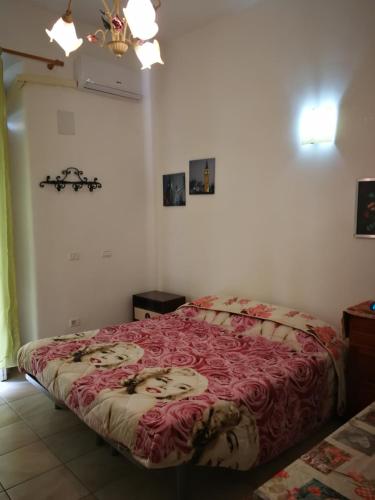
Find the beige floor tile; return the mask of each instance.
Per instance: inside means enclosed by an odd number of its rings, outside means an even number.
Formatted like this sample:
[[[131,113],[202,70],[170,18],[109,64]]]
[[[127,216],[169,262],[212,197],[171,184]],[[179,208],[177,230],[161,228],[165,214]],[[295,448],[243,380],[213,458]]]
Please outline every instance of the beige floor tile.
[[[125,498],[123,497],[133,500],[138,500],[137,491],[141,484],[141,481],[138,476],[127,473],[120,479],[111,482],[95,492],[95,495],[98,500],[121,500]],[[127,492],[125,497],[124,492]]]
[[[20,418],[7,404],[0,406],[0,428],[11,424],[16,422],[20,420]]]
[[[95,492],[109,483],[124,476],[127,472],[127,463],[122,456],[112,457],[110,448],[106,446],[89,453],[67,463],[66,465],[91,492]]]
[[[78,418],[69,410],[57,410],[53,408],[46,410],[36,412],[24,417],[30,427],[41,437],[45,437],[66,430],[79,424],[80,422]]]
[[[16,449],[27,445],[38,440],[40,438],[22,421],[20,421],[0,428],[0,455],[7,453]]]
[[[39,500],[77,500],[88,494],[87,490],[68,469],[67,470],[63,465],[12,488],[6,491],[12,500],[28,500],[32,498]]]
[[[5,489],[7,489],[47,471],[59,465],[60,461],[53,455],[43,442],[37,440],[37,442],[0,456],[0,481]]]
[[[23,417],[27,417],[45,410],[50,410],[54,409],[54,405],[53,401],[44,394],[40,393],[38,394],[30,395],[21,399],[16,400],[9,403],[12,409],[13,409],[19,414]]]
[[[209,498],[213,500],[251,500],[253,489],[252,483],[255,471],[243,472],[225,469],[214,469],[202,467],[200,468],[194,468],[190,473],[187,487],[189,490],[191,500],[203,498]]]
[[[4,382],[0,382],[0,397],[8,402],[16,400],[33,394],[37,394],[38,390],[31,384],[23,379],[11,379]]]
[[[62,432],[46,437],[43,440],[45,443],[51,450],[62,462],[66,462],[78,457],[92,450],[96,449],[96,434],[88,428],[86,426],[78,425]]]
[[[176,480],[173,470],[168,470],[152,471],[140,469],[130,464],[131,465],[122,478],[107,485],[103,488],[95,492],[95,496],[99,500],[175,500],[176,496]]]
[[[5,493],[7,492],[1,492],[0,495],[0,500],[9,500],[9,498],[7,494]]]

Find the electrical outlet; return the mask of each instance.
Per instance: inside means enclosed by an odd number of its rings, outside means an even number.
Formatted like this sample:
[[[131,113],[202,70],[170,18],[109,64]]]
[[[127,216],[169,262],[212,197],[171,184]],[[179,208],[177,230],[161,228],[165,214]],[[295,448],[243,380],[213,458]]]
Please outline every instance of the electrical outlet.
[[[112,257],[112,250],[104,250],[102,254],[102,258],[108,258]]]
[[[81,321],[80,318],[75,318],[77,319],[70,319],[69,322],[69,326],[72,328],[79,327],[81,325]]]
[[[80,253],[78,252],[71,252],[69,255],[69,260],[72,261],[76,261],[80,260]]]

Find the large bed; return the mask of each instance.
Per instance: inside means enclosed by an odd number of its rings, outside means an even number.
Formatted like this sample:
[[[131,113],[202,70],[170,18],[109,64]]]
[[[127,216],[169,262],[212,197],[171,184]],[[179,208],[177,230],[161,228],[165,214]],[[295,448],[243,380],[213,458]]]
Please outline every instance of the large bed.
[[[19,370],[29,375],[50,393],[56,401],[64,404],[98,434],[147,468],[163,468],[191,464],[247,470],[254,466],[270,460],[312,432],[336,411],[342,412],[344,407],[344,387],[343,366],[345,343],[331,326],[305,313],[237,297],[223,298],[211,296],[186,304],[173,313],[142,321],[118,325],[98,330],[38,340],[25,345],[18,351]]]

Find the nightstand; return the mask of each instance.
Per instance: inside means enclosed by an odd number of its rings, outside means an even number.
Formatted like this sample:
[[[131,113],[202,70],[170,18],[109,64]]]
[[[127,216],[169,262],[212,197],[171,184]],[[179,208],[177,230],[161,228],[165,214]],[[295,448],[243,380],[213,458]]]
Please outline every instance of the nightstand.
[[[148,292],[133,295],[133,316],[134,320],[142,320],[148,318],[150,318],[175,311],[178,307],[186,302],[185,297],[184,296],[158,291],[152,291]]]
[[[348,416],[353,415],[375,400],[375,312],[371,311],[370,307],[371,301],[350,307],[343,312],[343,325],[345,334],[348,338],[349,346],[349,352],[347,364],[347,398]]]

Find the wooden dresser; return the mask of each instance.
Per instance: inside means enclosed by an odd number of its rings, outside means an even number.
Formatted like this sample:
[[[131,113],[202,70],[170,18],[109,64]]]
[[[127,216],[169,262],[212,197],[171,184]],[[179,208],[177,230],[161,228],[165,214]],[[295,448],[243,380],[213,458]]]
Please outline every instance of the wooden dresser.
[[[346,309],[343,314],[343,325],[345,334],[348,338],[349,346],[349,350],[347,366],[347,401],[348,415],[351,416],[357,413],[372,402],[375,401],[375,313],[370,308],[371,300]]]

